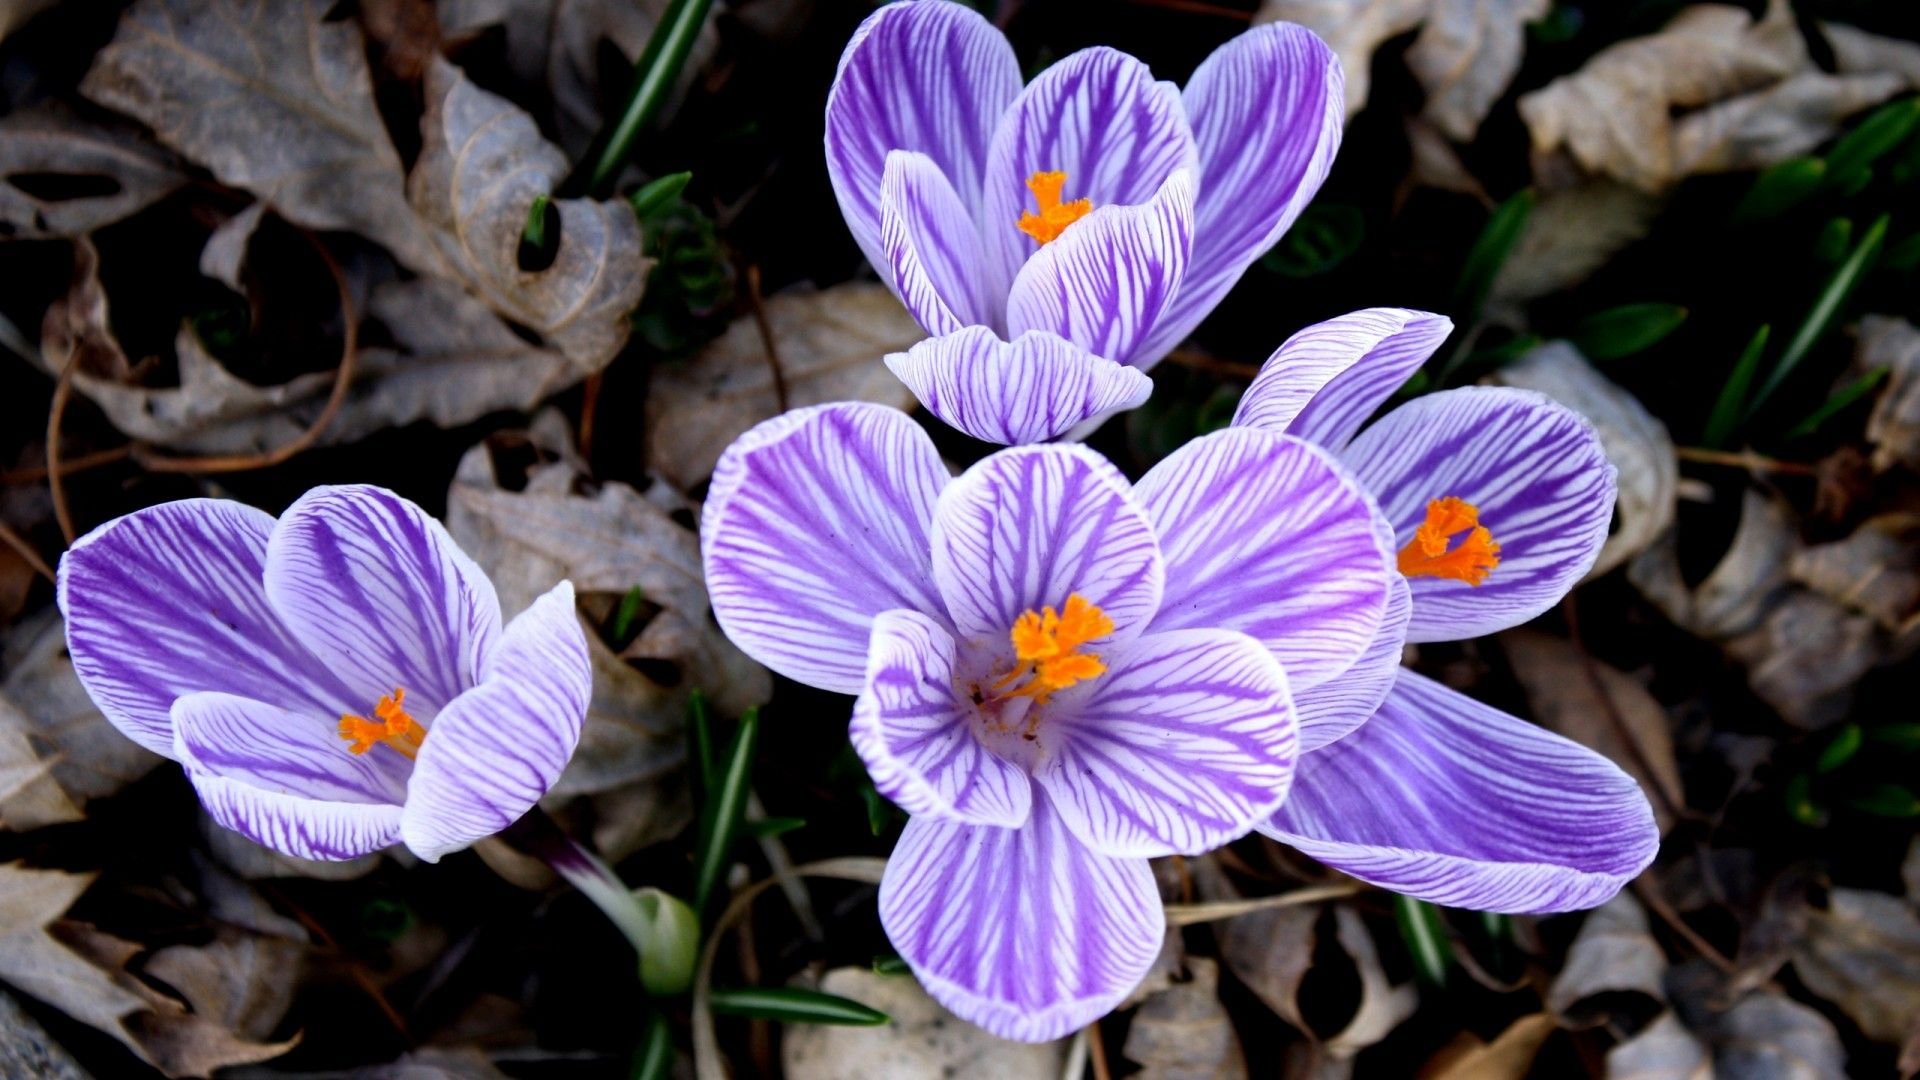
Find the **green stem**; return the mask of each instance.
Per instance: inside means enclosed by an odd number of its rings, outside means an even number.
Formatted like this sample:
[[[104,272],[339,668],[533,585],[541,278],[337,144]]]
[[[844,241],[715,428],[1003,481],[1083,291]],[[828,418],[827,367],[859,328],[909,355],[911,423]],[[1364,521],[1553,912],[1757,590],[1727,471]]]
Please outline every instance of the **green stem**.
[[[626,937],[639,955],[644,955],[650,926],[633,893],[606,863],[564,833],[543,810],[537,807],[502,833],[502,837],[519,850],[540,859],[600,909],[610,923]]]
[[[667,100],[712,5],[712,0],[672,0],[636,63],[634,82],[619,118],[605,140],[590,172],[590,191],[600,198],[608,195],[637,138]]]

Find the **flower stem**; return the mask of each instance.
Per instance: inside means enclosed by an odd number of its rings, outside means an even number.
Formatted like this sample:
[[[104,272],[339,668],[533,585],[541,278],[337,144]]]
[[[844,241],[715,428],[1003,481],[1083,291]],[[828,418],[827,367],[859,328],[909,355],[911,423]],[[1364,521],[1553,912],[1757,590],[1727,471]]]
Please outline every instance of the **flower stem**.
[[[606,917],[633,945],[637,953],[643,954],[649,925],[631,890],[604,861],[572,839],[542,810],[537,807],[501,833],[502,837],[520,851],[540,859],[599,908]]]

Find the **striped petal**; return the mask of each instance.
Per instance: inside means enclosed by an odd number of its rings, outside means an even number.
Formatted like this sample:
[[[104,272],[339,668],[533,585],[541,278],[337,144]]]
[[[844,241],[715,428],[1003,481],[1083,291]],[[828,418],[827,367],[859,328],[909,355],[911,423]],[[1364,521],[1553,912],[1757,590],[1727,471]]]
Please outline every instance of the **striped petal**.
[[[176,698],[199,691],[221,691],[324,717],[347,707],[351,697],[339,680],[292,637],[269,605],[262,581],[274,519],[261,511],[228,500],[192,499],[151,507],[109,522],[76,541],[60,561],[58,595],[75,672],[98,708],[124,735],[157,754],[175,756],[171,710]]]
[[[1300,727],[1302,752],[1311,752],[1337,741],[1363,725],[1375,713],[1393,685],[1400,670],[1408,623],[1412,613],[1411,589],[1404,578],[1394,574],[1390,580],[1390,593],[1379,631],[1362,656],[1340,676],[1295,694],[1295,708]]]
[[[865,403],[835,403],[791,412],[756,426],[730,446],[717,466],[701,530],[706,579],[715,614],[730,639],[754,659],[801,683],[853,695],[865,686],[867,648],[874,616],[898,608],[937,613],[943,609],[931,574],[929,533],[936,499],[949,475],[925,433],[900,411]]]
[[[1194,262],[1179,298],[1141,352],[1142,366],[1150,366],[1194,329],[1235,284],[1249,265],[1278,241],[1311,200],[1328,174],[1340,141],[1343,124],[1343,80],[1337,59],[1325,43],[1301,26],[1279,23],[1252,28],[1216,50],[1193,74],[1182,97],[1196,143],[1202,181],[1198,202]]]
[[[887,156],[880,200],[881,239],[893,289],[923,328],[933,334],[946,334],[968,325],[998,325],[999,316],[989,298],[984,250],[973,217],[938,166],[925,154],[895,150]]]
[[[1349,669],[1375,641],[1386,605],[1392,564],[1384,529],[1359,484],[1329,454],[1300,440],[1251,428],[1231,428],[1192,441],[1158,464],[1140,482],[1136,494],[1154,524],[1167,565],[1165,598],[1151,629],[1216,628],[1239,630],[1258,639],[1278,657],[1296,693],[1312,688]]]
[[[933,518],[933,573],[961,638],[1002,643],[1022,612],[1062,606],[1075,593],[1103,610],[1115,623],[1114,641],[1135,636],[1159,607],[1164,575],[1160,553],[1146,515],[1135,505],[1126,479],[1099,454],[1075,443],[1003,449],[971,467],[942,493]]]
[[[1068,828],[1091,848],[1106,855],[1141,857],[1204,853],[1242,836],[1273,813],[1286,797],[1297,757],[1298,735],[1285,673],[1259,640],[1231,631],[1185,630],[1146,635],[1101,653],[1109,670],[1093,682],[1084,699],[1047,711],[1038,727],[1041,761],[1033,775]]]
[[[1607,534],[1614,504],[1615,474],[1589,421],[1538,393],[1509,388],[1468,387],[1427,396],[1401,406],[1360,434],[1342,457],[1372,492],[1396,532],[1399,546],[1410,542],[1431,500],[1453,495],[1472,504],[1500,547],[1499,562],[1481,585],[1432,577],[1412,578],[1414,609],[1407,640],[1419,642],[1472,638],[1524,623],[1559,602],[1590,568]]]
[[[1016,829],[964,825],[928,817],[912,818],[887,865],[880,889],[880,915],[889,938],[931,996],[956,1015],[1004,1038],[1041,1043],[1067,1035],[1111,1011],[1138,985],[1160,950],[1165,931],[1159,895],[1147,860],[1100,855],[1078,842],[1044,798],[1035,800],[1029,823]]]
[[[1239,403],[1232,423],[1294,435],[1338,453],[1366,421],[1426,361],[1451,332],[1452,322],[1443,316],[1407,309],[1377,308],[1358,311],[1306,327],[1282,344],[1268,359]]]
[[[954,663],[955,644],[950,634],[932,619],[914,611],[885,612],[875,620],[866,687],[857,701],[850,727],[851,740],[879,791],[908,812],[967,824],[1012,827],[1027,821],[1032,801],[1031,783],[1024,771],[987,751],[970,727],[975,712],[956,697]]]
[[[404,687],[410,712],[424,720],[474,684],[481,657],[492,647],[500,628],[499,603],[491,582],[436,521],[414,504],[382,488],[359,485],[315,488],[299,499],[281,517],[268,544],[264,579],[267,598],[293,635],[340,677],[352,694],[353,712],[366,712],[382,696]]]
[[[1091,353],[1128,365],[1136,362],[1140,345],[1178,295],[1194,240],[1193,173],[1182,169],[1170,176],[1149,201],[1139,205],[1106,205],[1095,210],[1027,260],[1012,285],[1008,300],[1008,329],[1013,336],[1039,329],[1056,333]]]
[[[1020,93],[1022,82],[1018,63],[1006,39],[980,15],[961,4],[925,1],[884,6],[868,17],[844,50],[827,104],[825,145],[829,176],[847,224],[871,263],[879,268],[888,265],[881,239],[880,197],[887,156],[894,149],[923,153],[943,172],[969,213],[977,217],[989,141],[1001,118]]]
[[[401,825],[406,846],[429,862],[500,831],[533,808],[559,778],[578,743],[592,689],[592,675],[585,634],[576,615],[572,583],[562,581],[510,622],[485,660],[480,684],[452,702],[435,720],[419,752],[408,789]]]
[[[1263,832],[1346,873],[1388,889],[1442,905],[1484,911],[1537,914],[1590,908],[1606,901],[1651,862],[1659,843],[1651,808],[1635,781],[1594,751],[1405,671],[1380,711],[1353,735],[1303,759],[1290,797]]]
[[[1023,212],[1034,208],[1027,182],[1036,172],[1065,172],[1064,200],[1090,198],[1095,208],[1147,204],[1176,171],[1196,169],[1199,157],[1176,86],[1155,81],[1149,69],[1135,58],[1103,46],[1075,53],[1045,70],[1027,86],[1003,117],[993,136],[986,167],[981,219],[989,256],[1002,282],[1008,282],[1037,249],[1036,242],[1016,227]]]
[[[407,760],[379,746],[365,755],[353,755],[332,730],[325,715],[297,712],[227,693],[203,692],[184,695],[173,706],[175,745],[171,753],[181,761],[210,816],[220,824],[281,853],[301,858],[336,861],[354,858],[389,846],[398,840]]]
[[[1082,423],[1142,404],[1151,395],[1152,381],[1140,372],[1079,348],[1056,334],[1033,330],[1008,343],[985,327],[975,326],[918,343],[906,352],[888,355],[886,363],[934,416],[975,438],[1010,446],[1041,442],[1059,437]]]

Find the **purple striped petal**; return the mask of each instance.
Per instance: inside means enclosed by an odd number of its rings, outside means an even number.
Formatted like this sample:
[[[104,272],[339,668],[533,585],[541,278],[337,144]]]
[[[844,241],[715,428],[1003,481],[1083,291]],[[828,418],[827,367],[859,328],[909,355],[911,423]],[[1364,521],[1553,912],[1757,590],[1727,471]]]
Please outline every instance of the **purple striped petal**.
[[[1325,43],[1303,27],[1278,22],[1253,28],[1217,49],[1193,74],[1182,97],[1196,143],[1201,176],[1193,267],[1175,304],[1141,352],[1141,366],[1149,367],[1190,333],[1222,299],[1254,260],[1275,244],[1313,198],[1329,171],[1343,132],[1344,92],[1340,64]]]
[[[272,516],[228,500],[192,499],[147,508],[105,524],[75,542],[61,559],[58,594],[74,669],[96,706],[126,736],[157,754],[175,756],[171,710],[176,698],[199,691],[221,691],[324,717],[349,705],[348,690],[289,634],[267,602],[263,579]]]
[[[1067,1035],[1111,1011],[1139,984],[1160,950],[1166,929],[1158,892],[1147,860],[1104,856],[1082,845],[1043,797],[1035,800],[1029,824],[1016,829],[961,825],[928,817],[912,818],[888,862],[880,889],[880,915],[888,936],[929,994],[956,1015],[1003,1038],[1039,1043]]]
[[[1016,226],[1023,212],[1035,208],[1026,182],[1036,172],[1066,172],[1063,201],[1089,197],[1095,207],[1145,205],[1177,170],[1195,170],[1199,159],[1177,87],[1156,80],[1141,61],[1110,48],[1098,47],[1075,53],[1045,70],[1019,95],[994,132],[987,161],[981,221],[989,256],[1002,282],[1009,282],[1038,246]]]
[[[452,702],[433,723],[415,762],[402,817],[402,836],[410,851],[430,862],[496,833],[528,812],[559,778],[578,742],[593,687],[586,637],[575,612],[573,585],[562,581],[509,623],[495,648],[485,658],[480,684]]]
[[[266,597],[294,636],[341,678],[352,695],[350,712],[366,713],[380,697],[404,687],[409,711],[424,722],[474,683],[481,658],[499,636],[500,606],[491,582],[436,521],[414,504],[380,487],[357,486],[316,487],[298,500],[281,516],[268,545],[265,572]]]
[[[1411,541],[1431,499],[1453,496],[1472,504],[1500,547],[1500,562],[1481,585],[1431,577],[1412,578],[1414,609],[1407,640],[1421,642],[1472,638],[1524,623],[1559,602],[1590,568],[1607,534],[1615,499],[1615,473],[1590,422],[1539,393],[1509,388],[1468,387],[1419,398],[1394,410],[1357,437],[1342,457],[1374,495],[1402,545]]]
[[[1361,426],[1427,360],[1451,332],[1452,322],[1443,316],[1407,309],[1375,308],[1362,310],[1306,327],[1282,344],[1266,362],[1239,403],[1232,423],[1294,435],[1339,453]]]
[[[1092,849],[1111,856],[1198,855],[1236,840],[1272,814],[1286,797],[1297,757],[1298,732],[1282,667],[1258,640],[1232,631],[1184,630],[1149,634],[1100,653],[1109,670],[1095,680],[1083,700],[1046,710],[1038,727],[1041,761],[1033,775],[1068,828]]]
[[[1102,609],[1115,623],[1114,641],[1135,636],[1158,609],[1164,581],[1162,559],[1149,520],[1133,500],[1127,481],[1104,457],[1076,443],[1003,449],[971,467],[942,493],[933,517],[933,574],[960,636],[1004,644],[1015,621],[1025,611],[1061,606],[1075,593]]]
[[[989,142],[1002,116],[1020,93],[1022,82],[1018,62],[1003,35],[977,13],[958,3],[920,1],[884,6],[865,19],[843,53],[827,105],[825,146],[829,175],[845,219],[867,257],[877,268],[888,265],[881,242],[880,195],[887,155],[895,149],[923,153],[945,174],[970,214],[977,215]]]
[[[1363,881],[1439,904],[1473,910],[1535,914],[1584,909],[1602,904],[1650,863],[1659,845],[1651,808],[1637,784],[1610,761],[1586,748],[1409,672],[1403,672],[1381,710],[1356,733],[1303,759],[1290,797],[1263,832]]]
[[[1179,292],[1193,244],[1193,173],[1184,169],[1173,173],[1144,205],[1110,205],[1098,208],[1028,259],[1015,278],[1008,299],[1008,326],[1012,336],[1039,329],[1056,333],[1092,353],[1125,364],[1137,363],[1137,350]]]
[[[997,325],[1000,320],[995,303],[988,298],[985,255],[973,217],[933,160],[920,152],[894,151],[887,156],[880,200],[881,239],[894,290],[925,331],[943,335],[968,325]]]
[[[1383,526],[1358,482],[1326,452],[1297,439],[1251,428],[1229,428],[1192,441],[1148,471],[1136,491],[1154,525],[1167,566],[1165,597],[1151,629],[1212,628],[1240,630],[1262,641],[1279,660],[1297,694],[1346,671],[1375,641],[1386,605],[1393,564]]]
[[[1361,658],[1338,677],[1295,694],[1295,708],[1301,731],[1301,750],[1308,753],[1337,741],[1366,723],[1384,701],[1400,670],[1407,628],[1412,612],[1411,590],[1405,579],[1397,574],[1390,579],[1390,594],[1378,633]]]
[[[202,692],[182,696],[172,708],[175,742],[172,753],[181,761],[213,820],[281,853],[301,858],[340,861],[388,847],[398,839],[407,760],[379,745],[365,755],[352,755],[333,729],[338,717],[289,710],[226,693]]]
[[[729,638],[756,660],[797,681],[841,693],[858,694],[865,685],[866,657],[873,618],[881,612],[902,608],[936,614],[944,610],[932,576],[929,533],[936,499],[950,476],[926,434],[900,411],[867,403],[836,403],[795,411],[760,424],[735,441],[718,464],[702,527],[706,579],[714,611]]]
[[[953,637],[934,620],[917,612],[893,611],[876,617],[869,660],[867,685],[857,701],[850,727],[851,740],[879,791],[908,812],[967,824],[1014,827],[1027,821],[1032,803],[1031,783],[1024,771],[987,751],[973,732],[974,710],[956,696]]]
[[[906,352],[888,355],[886,363],[934,416],[973,437],[1009,446],[1049,441],[1085,422],[1143,404],[1152,392],[1152,381],[1140,372],[1082,349],[1055,334],[1033,330],[1008,343],[985,327],[976,326],[920,342]]]

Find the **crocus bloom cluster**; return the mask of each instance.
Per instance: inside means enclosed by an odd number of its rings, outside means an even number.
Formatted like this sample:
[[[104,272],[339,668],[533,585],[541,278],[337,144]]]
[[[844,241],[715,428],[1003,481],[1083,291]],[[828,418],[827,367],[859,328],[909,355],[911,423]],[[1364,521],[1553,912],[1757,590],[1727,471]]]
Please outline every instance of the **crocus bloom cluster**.
[[[1197,69],[1183,91],[1154,77],[1140,60],[1108,48],[1087,49],[1054,64],[1026,86],[1006,38],[973,10],[946,0],[911,0],[883,7],[863,22],[842,57],[826,112],[826,157],[841,210],[862,249],[933,338],[886,361],[935,416],[979,438],[1009,444],[1043,441],[1114,410],[1139,405],[1151,390],[1142,372],[1191,331],[1298,216],[1325,178],[1341,134],[1343,91],[1339,65],[1326,45],[1301,26],[1258,26],[1223,45]]]
[[[73,544],[60,565],[59,596],[75,671],[97,706],[121,732],[152,751],[180,761],[214,820],[284,854],[310,859],[345,860],[401,842],[429,861],[503,829],[529,810],[559,777],[578,741],[591,692],[591,669],[570,583],[560,583],[503,628],[499,602],[489,579],[419,507],[382,488],[349,486],[314,489],[278,518],[226,500],[194,499],[155,506],[105,524]]]
[[[1324,693],[1378,641],[1396,574],[1388,538],[1370,501],[1332,456],[1294,437],[1238,427],[1191,442],[1132,486],[1105,459],[1077,443],[1004,449],[951,478],[926,434],[897,410],[838,403],[790,413],[748,431],[721,458],[702,518],[702,546],[714,611],[732,640],[767,666],[812,686],[857,695],[850,734],[878,789],[913,814],[881,883],[881,916],[891,939],[931,993],[959,1015],[1012,1039],[1053,1039],[1111,1010],[1141,979],[1160,947],[1165,927],[1149,857],[1209,851],[1268,819],[1288,795],[1303,729],[1321,721],[1305,703]]]
[[[1303,438],[1337,455],[1368,490],[1393,529],[1401,575],[1380,640],[1342,679],[1321,725],[1309,731],[1291,796],[1262,831],[1358,878],[1441,904],[1486,911],[1543,913],[1591,907],[1605,901],[1652,860],[1659,840],[1649,804],[1637,785],[1609,761],[1587,749],[1398,667],[1402,643],[1470,638],[1524,623],[1558,602],[1591,566],[1608,532],[1614,500],[1614,471],[1585,418],[1536,393],[1509,388],[1461,388],[1418,398],[1361,427],[1449,335],[1451,324],[1444,317],[1406,309],[1368,309],[1306,328],[1276,350],[1242,400],[1234,424]]]

